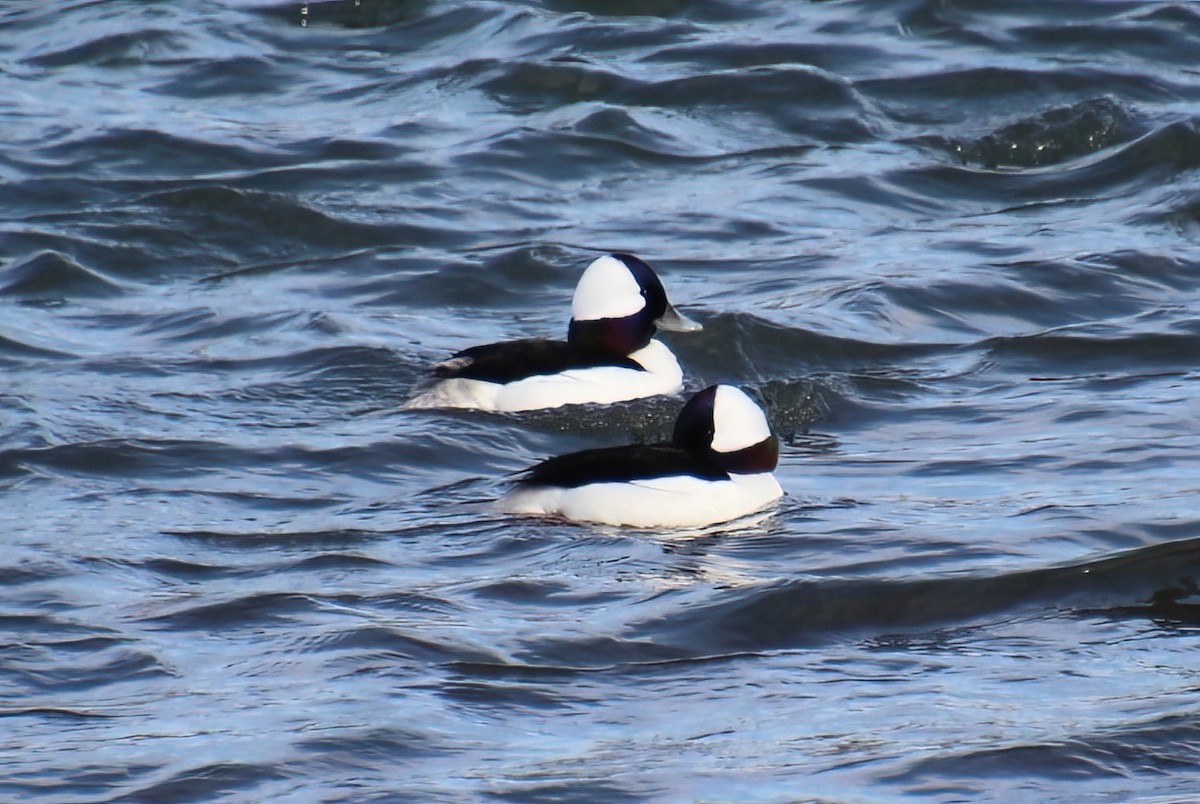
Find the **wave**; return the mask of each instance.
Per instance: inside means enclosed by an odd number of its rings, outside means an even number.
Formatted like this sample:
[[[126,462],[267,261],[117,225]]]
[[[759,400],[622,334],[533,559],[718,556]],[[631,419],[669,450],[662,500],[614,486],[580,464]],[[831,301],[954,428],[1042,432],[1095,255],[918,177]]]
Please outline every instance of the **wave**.
[[[913,142],[931,145],[957,157],[963,164],[974,164],[989,170],[1001,168],[1034,168],[1063,163],[1130,141],[1144,133],[1144,126],[1125,105],[1114,99],[1105,97],[1050,109],[1006,125],[974,139],[954,139],[932,134],[916,138]]]
[[[22,363],[26,361],[61,360],[71,359],[76,356],[66,352],[34,345],[13,337],[0,334],[0,363]]]
[[[172,772],[165,779],[129,784],[128,771],[120,775],[123,781],[121,797],[131,800],[157,801],[187,798],[212,800],[228,794],[262,793],[264,785],[289,779],[292,775],[270,763],[257,763],[230,761],[197,764],[184,770]],[[135,767],[135,779],[145,776],[162,776],[162,772],[150,774],[151,769],[161,771],[158,767]],[[295,791],[290,781],[287,787],[277,791],[279,796]],[[267,798],[274,797],[266,793]]]
[[[1104,778],[1127,780],[1147,771],[1165,775],[1192,770],[1197,746],[1200,742],[1200,725],[1193,714],[1171,715],[1100,731],[1069,733],[1056,740],[1029,740],[1016,744],[981,748],[959,747],[941,752],[936,756],[911,760],[901,770],[882,776],[882,782],[899,785],[926,785],[937,779],[974,780],[955,784],[957,791],[994,792],[990,784],[998,779],[1012,779],[1017,772],[1023,780],[1022,789],[1027,792],[1051,781],[1073,782],[1076,790],[1089,779]],[[1188,797],[1181,787],[1179,798]]]
[[[802,65],[833,73],[852,72],[870,66],[892,66],[895,54],[874,46],[852,42],[826,40],[819,43],[784,41],[748,42],[729,41],[665,44],[646,57],[650,63],[693,63],[711,65],[728,70],[793,65]]]
[[[815,68],[792,66],[755,67],[650,80],[630,77],[573,58],[550,61],[492,65],[493,75],[482,80],[480,87],[511,108],[525,113],[575,104],[602,104],[633,109],[682,110],[706,116],[739,115],[749,120],[762,118],[774,129],[774,145],[795,145],[810,141],[837,143],[861,142],[877,134],[866,121],[871,118],[854,88],[845,80]],[[800,96],[807,101],[801,108],[790,101]]]
[[[28,257],[17,260],[0,272],[0,297],[9,297],[23,300],[62,301],[78,298],[97,298],[118,295],[123,292],[121,283],[92,268],[85,267],[68,255],[52,251],[42,251]]]
[[[808,372],[842,370],[872,366],[892,366],[957,349],[956,343],[888,343],[841,336],[797,326],[788,326],[751,313],[718,313],[702,317],[705,331],[696,338],[672,338],[672,347],[689,358],[685,364],[706,377],[714,375],[766,379],[800,371]],[[718,344],[721,348],[714,350],[710,344]]]
[[[136,31],[105,34],[82,43],[55,50],[49,50],[25,57],[22,61],[27,64],[45,68],[61,68],[80,65],[89,65],[108,68],[123,68],[172,57],[183,47],[182,37],[176,32],[151,28]]]
[[[1101,333],[1072,333],[1069,328],[985,342],[991,358],[1011,368],[1019,365],[1030,371],[1066,372],[1071,374],[1123,370],[1159,372],[1172,369],[1183,375],[1193,371],[1196,363],[1187,356],[1197,354],[1200,347],[1200,325],[1195,332],[1131,333],[1108,337]]]
[[[148,682],[154,677],[168,677],[172,674],[168,666],[149,652],[136,646],[136,642],[106,628],[70,622],[47,615],[10,615],[1,619],[6,631],[23,634],[22,640],[8,654],[2,676],[30,691],[23,707],[14,707],[5,714],[42,714],[40,710],[48,708],[53,712],[65,711],[81,717],[103,717],[106,707],[101,705],[83,708],[63,706],[64,698],[72,693],[94,690],[112,684]]]
[[[57,171],[71,165],[79,166],[82,175],[93,175],[102,171],[110,176],[127,168],[138,179],[148,184],[148,180],[170,178],[172,174],[192,178],[250,170],[261,170],[265,167],[286,164],[287,158],[259,145],[254,147],[234,142],[224,142],[198,137],[187,137],[149,127],[124,127],[95,130],[91,129],[71,130],[58,139],[36,149],[35,155]]]
[[[435,230],[401,223],[373,224],[339,218],[309,206],[287,195],[219,186],[207,186],[155,192],[142,196],[140,202],[186,218],[189,226],[217,241],[236,236],[240,241],[247,230],[253,230],[266,240],[313,247],[333,246],[341,251],[389,245],[420,244],[431,245],[444,242],[444,237]]]
[[[158,85],[154,91],[179,98],[200,99],[228,96],[266,95],[279,93],[290,86],[291,76],[283,69],[271,61],[260,57],[241,56],[214,60],[209,60],[180,71],[170,79]]]
[[[1067,163],[1062,167],[1010,171],[954,166],[946,164],[902,168],[889,174],[890,180],[907,190],[921,195],[1004,205],[1005,210],[1021,205],[1046,203],[1048,198],[1060,203],[1065,199],[1091,200],[1112,193],[1127,193],[1141,189],[1154,189],[1200,167],[1200,128],[1197,121],[1175,121],[1161,126],[1130,142],[1098,152],[1094,156]]]
[[[908,641],[922,643],[945,629],[978,626],[999,618],[1030,617],[1144,618],[1149,621],[1200,624],[1200,606],[1186,601],[1200,595],[1200,537],[1133,549],[1117,555],[1059,567],[1018,571],[993,576],[979,575],[904,580],[858,579],[789,580],[717,590],[711,598],[626,627],[619,636],[576,640],[554,639],[526,644],[522,662],[533,666],[590,669],[613,665],[707,660],[854,641],[900,648]]]
[[[602,18],[627,16],[659,18],[665,20],[694,20],[708,22],[732,21],[757,16],[761,13],[746,4],[720,0],[548,0],[547,6],[561,13],[584,13]]]
[[[428,18],[434,4],[426,0],[314,0],[310,2],[281,2],[263,2],[256,11],[266,17],[277,19],[294,26],[315,27],[330,25],[355,30],[396,26]]]

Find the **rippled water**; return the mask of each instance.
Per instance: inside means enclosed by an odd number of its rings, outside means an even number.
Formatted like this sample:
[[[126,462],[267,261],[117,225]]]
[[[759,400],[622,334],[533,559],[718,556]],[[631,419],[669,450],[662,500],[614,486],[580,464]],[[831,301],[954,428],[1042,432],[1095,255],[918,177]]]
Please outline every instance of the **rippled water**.
[[[938,800],[1186,800],[1200,785],[1200,691],[1195,672],[1200,603],[1200,10],[1192,3],[1055,0],[513,2],[20,2],[0,6],[0,306],[0,795],[61,801],[134,800]],[[786,443],[778,476],[788,495],[770,518],[688,533],[625,531],[501,517],[486,509],[507,474],[551,453],[666,435],[683,398],[513,416],[397,409],[430,362],[479,341],[564,333],[574,279],[594,255],[621,248],[646,258],[703,333],[667,337],[694,388],[735,381],[762,399]]]

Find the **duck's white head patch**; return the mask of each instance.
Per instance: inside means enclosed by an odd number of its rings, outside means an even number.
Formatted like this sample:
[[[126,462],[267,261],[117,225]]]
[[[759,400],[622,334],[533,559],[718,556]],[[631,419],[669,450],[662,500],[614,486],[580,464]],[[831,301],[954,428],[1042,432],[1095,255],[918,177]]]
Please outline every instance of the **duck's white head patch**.
[[[572,302],[572,318],[577,321],[587,321],[611,318],[623,318],[639,312],[645,305],[642,289],[634,276],[624,262],[614,256],[606,255],[595,260],[586,268],[577,285]]]
[[[726,385],[719,385],[716,391],[713,408],[713,419],[714,429],[712,443],[712,450],[725,453],[734,452],[758,443],[772,435],[764,412],[747,394],[737,387]]]

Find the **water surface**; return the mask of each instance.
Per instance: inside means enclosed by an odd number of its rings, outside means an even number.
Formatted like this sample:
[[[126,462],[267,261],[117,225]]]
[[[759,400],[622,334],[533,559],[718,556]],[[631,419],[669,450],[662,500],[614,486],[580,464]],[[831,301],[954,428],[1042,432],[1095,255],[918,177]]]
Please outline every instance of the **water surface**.
[[[910,0],[880,3],[351,0],[310,4],[199,0],[161,4],[8,2],[0,11],[0,592],[0,793],[58,801],[363,800],[1185,800],[1199,784],[1200,700],[1194,674],[1200,567],[1200,70],[1200,12],[1188,2]],[[673,299],[706,330],[664,337],[684,362],[689,390],[731,381],[760,398],[785,442],[778,476],[788,495],[769,517],[701,531],[644,532],[502,517],[486,509],[510,472],[564,450],[666,437],[684,397],[512,416],[398,409],[429,363],[481,341],[564,333],[574,281],[590,259],[609,250],[633,251],[657,267]]]

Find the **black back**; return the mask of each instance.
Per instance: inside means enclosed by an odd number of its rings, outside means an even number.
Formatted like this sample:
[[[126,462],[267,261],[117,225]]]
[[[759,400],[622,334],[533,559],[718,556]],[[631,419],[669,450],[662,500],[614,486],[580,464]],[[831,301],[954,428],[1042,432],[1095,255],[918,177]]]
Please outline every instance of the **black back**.
[[[574,488],[594,483],[621,482],[670,476],[688,475],[702,479],[721,480],[730,479],[730,473],[751,474],[771,471],[778,465],[778,438],[772,433],[759,442],[737,451],[724,453],[713,450],[714,414],[717,386],[712,386],[697,393],[686,403],[677,420],[671,444],[621,446],[586,450],[548,459],[528,469],[517,483]]]
[[[613,355],[583,349],[564,341],[541,339],[523,339],[514,341],[476,346],[459,352],[449,360],[434,367],[435,376],[442,379],[461,378],[500,383],[507,383],[533,376],[554,374],[571,369],[612,366],[634,370],[644,371],[643,367],[626,355]]]
[[[703,455],[671,444],[654,444],[590,449],[551,458],[531,467],[518,482],[536,485],[546,485],[567,488],[574,488],[594,483],[629,481],[679,475],[689,475],[700,478],[717,480],[728,479],[726,471]]]

